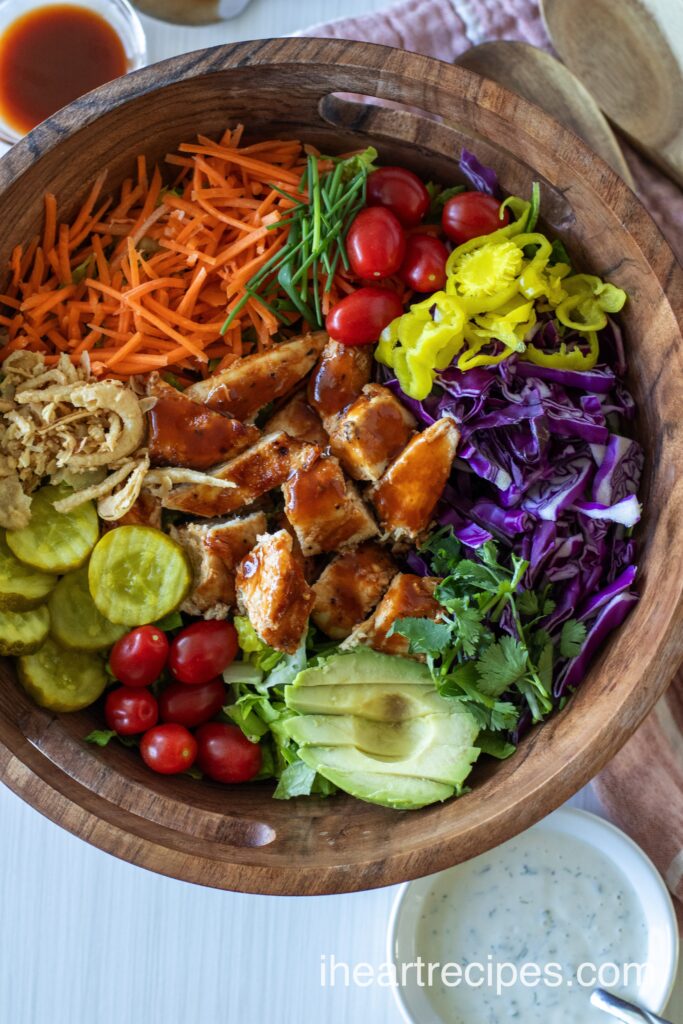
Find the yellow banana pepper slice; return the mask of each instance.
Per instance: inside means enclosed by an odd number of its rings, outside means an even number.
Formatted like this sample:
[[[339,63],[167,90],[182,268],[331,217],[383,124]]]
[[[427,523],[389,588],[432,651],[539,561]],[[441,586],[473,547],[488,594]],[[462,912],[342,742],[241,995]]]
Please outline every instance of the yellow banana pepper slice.
[[[593,275],[579,274],[565,279],[563,286],[567,296],[557,307],[556,313],[559,322],[570,328],[585,332],[601,330],[607,324],[607,313],[616,313],[622,309],[627,297],[625,292]],[[573,314],[578,313],[578,317]]]
[[[446,265],[447,279],[445,289],[416,304],[383,331],[375,353],[377,360],[393,368],[404,392],[419,401],[430,393],[436,372],[444,369],[456,359],[460,370],[499,363],[515,352],[536,365],[572,369],[591,369],[599,359],[599,345],[596,332],[606,325],[608,314],[620,311],[626,299],[626,293],[594,275],[572,274],[568,263],[549,264],[554,248],[544,233],[532,230],[538,210],[538,189],[533,204],[512,196],[500,206],[512,210],[512,222],[484,236],[476,237],[452,250]],[[559,324],[583,334],[588,347],[560,343],[558,349],[548,353],[525,341],[542,311],[554,314]],[[500,353],[491,354],[491,342],[502,342]]]
[[[465,331],[465,336],[468,346],[458,359],[457,363],[458,369],[465,371],[476,367],[494,365],[509,357],[511,351],[504,347],[500,353],[496,355],[489,353],[482,353],[482,349],[491,344],[491,339],[487,337],[480,337],[473,329],[468,327]]]
[[[560,369],[583,370],[590,370],[597,364],[599,356],[599,343],[596,331],[590,331],[585,334],[589,349],[585,354],[577,345],[569,349],[565,342],[561,342],[558,350],[551,352],[545,352],[539,349],[531,343],[528,344],[522,358],[537,365]]]
[[[536,316],[533,300],[526,302],[512,302],[498,311],[475,317],[476,328],[471,328],[473,335],[492,340],[500,340],[510,350],[507,355],[513,352],[523,353],[526,347],[524,339],[536,322]]]

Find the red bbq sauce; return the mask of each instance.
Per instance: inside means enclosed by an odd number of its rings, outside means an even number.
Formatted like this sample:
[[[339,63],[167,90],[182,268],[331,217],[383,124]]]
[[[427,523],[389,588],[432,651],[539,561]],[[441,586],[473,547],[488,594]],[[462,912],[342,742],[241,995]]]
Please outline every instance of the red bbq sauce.
[[[81,7],[68,4],[60,4],[35,9],[10,24],[0,39],[0,109],[6,122],[18,133],[25,133],[59,109],[90,90],[125,73],[128,68],[123,43],[114,28],[100,15]]]

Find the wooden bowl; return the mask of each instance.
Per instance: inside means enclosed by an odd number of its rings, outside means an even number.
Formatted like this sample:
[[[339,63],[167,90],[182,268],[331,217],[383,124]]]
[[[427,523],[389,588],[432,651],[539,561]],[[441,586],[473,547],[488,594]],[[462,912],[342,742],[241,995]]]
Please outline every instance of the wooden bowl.
[[[576,137],[533,106],[474,74],[427,58],[368,44],[291,39],[245,43],[189,54],[145,69],[91,93],[35,130],[0,162],[0,261],[4,264],[13,245],[37,232],[46,188],[74,208],[94,173],[107,166],[113,189],[130,170],[137,153],[160,157],[197,133],[218,133],[228,124],[244,119],[251,134],[303,138],[330,152],[376,144],[384,161],[406,164],[427,178],[457,179],[456,159],[463,144],[474,148],[482,161],[497,167],[504,190],[528,196],[533,179],[541,180],[545,223],[562,237],[580,265],[605,275],[630,293],[624,315],[632,385],[640,410],[639,431],[647,453],[639,606],[605,648],[567,709],[527,737],[510,761],[478,767],[470,795],[417,812],[393,812],[344,797],[274,802],[269,784],[228,787],[152,775],[133,752],[114,746],[102,751],[82,739],[100,718],[100,710],[57,717],[35,707],[15,682],[10,666],[3,665],[0,693],[0,768],[5,784],[54,821],[109,853],[177,878],[226,889],[275,894],[332,893],[381,886],[442,869],[500,843],[547,814],[589,780],[627,740],[666,687],[683,654],[680,628],[683,576],[683,344],[677,321],[683,312],[683,273],[644,209],[623,182]],[[360,105],[334,93],[356,93],[393,100],[428,113]]]

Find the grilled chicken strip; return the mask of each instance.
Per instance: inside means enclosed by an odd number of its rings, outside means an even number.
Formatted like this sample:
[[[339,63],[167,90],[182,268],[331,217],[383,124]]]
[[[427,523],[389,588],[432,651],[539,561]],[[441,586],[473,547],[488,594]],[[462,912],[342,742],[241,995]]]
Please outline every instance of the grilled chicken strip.
[[[342,647],[348,649],[358,645],[367,645],[378,651],[389,654],[407,656],[409,651],[409,641],[400,635],[387,636],[389,629],[396,620],[409,617],[438,619],[442,613],[442,607],[433,597],[434,590],[441,581],[438,577],[421,577],[410,574],[398,574],[393,579],[386,593],[371,616],[355,628]]]
[[[283,485],[286,515],[296,533],[304,555],[309,556],[338,550],[343,547],[355,545],[378,534],[377,525],[351,482],[347,481],[336,458],[322,456],[310,464],[296,469]]]
[[[349,636],[355,626],[364,620],[376,605],[388,587],[396,571],[396,566],[388,553],[376,544],[366,543],[355,549],[339,555],[330,562],[313,586],[315,597],[312,618],[316,626],[329,637],[336,640],[341,640]]]
[[[328,438],[318,414],[307,402],[305,391],[301,390],[296,394],[280,409],[269,418],[263,427],[266,432],[283,431],[293,438],[326,447],[328,443]]]
[[[213,471],[213,476],[237,485],[229,488],[218,488],[209,484],[190,484],[178,486],[162,500],[164,507],[181,511],[191,515],[210,518],[232,513],[252,503],[269,491],[283,484],[295,467],[309,465],[318,457],[319,449],[290,438],[284,431],[266,435],[256,444],[229,462]]]
[[[289,533],[293,541],[293,553],[302,560],[303,566],[304,576],[308,584],[312,584],[315,579],[320,575],[320,565],[317,558],[304,556],[298,537],[294,528],[287,518],[283,509],[276,515],[272,521],[272,528],[276,530],[283,529]]]
[[[235,578],[237,565],[257,542],[257,537],[268,529],[264,512],[256,512],[243,518],[207,523],[190,523],[171,529],[171,535],[186,549],[193,571],[193,590],[181,607],[182,611],[192,615],[199,615],[209,619],[224,619],[236,601]]]
[[[367,384],[358,398],[333,421],[328,423],[331,450],[340,461],[346,472],[356,480],[378,481],[390,463],[398,456],[408,443],[417,425],[414,417],[387,388],[376,384]]]
[[[156,403],[147,415],[148,427],[148,448],[152,465],[181,466],[202,471],[227,460],[256,442],[261,434],[256,427],[243,424],[238,420],[221,414],[196,401],[166,383],[155,374],[148,381],[147,394],[156,397]]]
[[[239,606],[263,641],[277,650],[295,653],[306,633],[309,616],[314,600],[313,592],[305,581],[301,559],[293,552],[293,539],[285,529],[274,534],[261,536],[256,545],[238,566],[236,580],[237,597]]]
[[[413,438],[380,479],[368,492],[384,528],[396,541],[413,540],[429,525],[450,473],[460,434],[454,420],[447,416],[440,419]]]
[[[318,413],[326,426],[329,419],[335,416],[354,401],[361,394],[363,387],[371,380],[372,364],[372,353],[368,346],[349,347],[330,339],[325,346],[320,359],[309,379],[308,390],[308,401]]]
[[[244,421],[254,417],[259,410],[269,403],[291,392],[313,367],[327,340],[325,332],[316,332],[291,341],[278,344],[268,351],[254,354],[238,360],[222,372],[190,386],[185,393],[189,399],[204,403],[212,409]]]

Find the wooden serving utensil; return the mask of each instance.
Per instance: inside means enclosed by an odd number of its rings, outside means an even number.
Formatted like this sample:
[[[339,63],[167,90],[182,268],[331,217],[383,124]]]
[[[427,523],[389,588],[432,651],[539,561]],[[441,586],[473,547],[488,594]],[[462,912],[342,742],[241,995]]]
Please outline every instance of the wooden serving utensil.
[[[613,168],[630,187],[634,187],[632,176],[613,132],[592,96],[577,78],[555,58],[544,51],[524,42],[510,41],[495,41],[481,44],[466,51],[457,58],[455,63],[496,82],[540,107],[573,131]]]
[[[541,0],[541,9],[549,36],[561,59],[585,85],[609,119],[628,135],[630,141],[675,180],[683,186],[683,4],[678,0]]]

